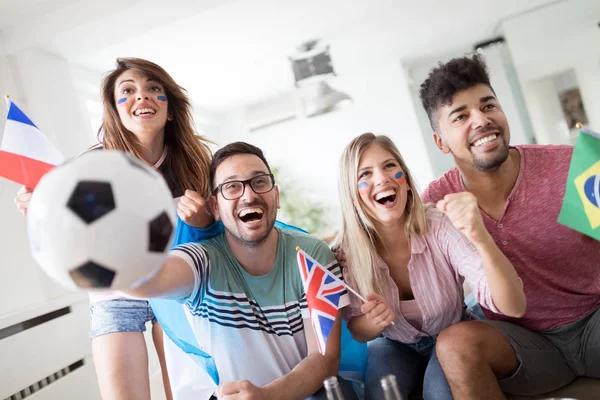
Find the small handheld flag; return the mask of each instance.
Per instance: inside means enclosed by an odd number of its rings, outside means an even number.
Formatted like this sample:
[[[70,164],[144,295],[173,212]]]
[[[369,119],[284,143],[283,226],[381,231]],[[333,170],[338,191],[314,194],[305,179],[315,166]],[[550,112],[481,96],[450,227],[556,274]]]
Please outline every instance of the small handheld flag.
[[[3,138],[0,147],[0,176],[31,188],[35,187],[43,175],[55,166],[63,162],[64,158],[60,152],[25,114],[5,95],[8,111]]]
[[[297,246],[297,260],[304,286],[307,303],[311,318],[320,353],[325,355],[327,340],[330,332],[333,327],[339,309],[349,304],[349,301],[346,290],[346,286],[341,279],[336,276],[326,268],[313,259]]]
[[[585,128],[581,128],[571,160],[567,181],[566,190],[558,222],[596,239],[600,241],[600,134]]]

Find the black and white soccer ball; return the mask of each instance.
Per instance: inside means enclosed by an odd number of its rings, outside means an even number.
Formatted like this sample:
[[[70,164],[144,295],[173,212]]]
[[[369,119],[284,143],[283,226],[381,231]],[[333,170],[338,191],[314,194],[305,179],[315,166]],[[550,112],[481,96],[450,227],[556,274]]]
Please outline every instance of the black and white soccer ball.
[[[53,280],[70,289],[102,289],[119,290],[136,287],[154,275],[161,267],[171,246],[175,224],[175,206],[168,186],[159,173],[139,160],[123,152],[112,150],[99,150],[89,152],[52,170],[43,177],[35,189],[28,207],[27,220],[30,249],[36,262]]]

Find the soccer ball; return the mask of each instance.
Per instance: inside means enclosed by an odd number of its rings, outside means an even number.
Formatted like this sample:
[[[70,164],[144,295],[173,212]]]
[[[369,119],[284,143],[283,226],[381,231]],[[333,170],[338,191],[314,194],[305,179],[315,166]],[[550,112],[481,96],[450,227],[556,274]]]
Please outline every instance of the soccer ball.
[[[154,275],[161,267],[171,246],[175,222],[175,209],[170,190],[160,174],[139,160],[123,152],[112,150],[94,150],[53,169],[43,177],[35,189],[28,207],[27,222],[30,249],[36,262],[54,280],[69,289],[100,289],[121,290],[138,286]]]

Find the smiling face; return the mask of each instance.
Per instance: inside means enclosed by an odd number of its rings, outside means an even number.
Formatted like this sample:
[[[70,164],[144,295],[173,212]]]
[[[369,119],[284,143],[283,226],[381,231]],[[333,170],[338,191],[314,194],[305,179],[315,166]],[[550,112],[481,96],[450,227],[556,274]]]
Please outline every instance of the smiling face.
[[[279,192],[277,186],[265,193],[257,194],[247,183],[242,197],[232,200],[225,199],[219,190],[213,197],[211,202],[212,210],[216,218],[222,221],[228,235],[243,245],[250,247],[255,247],[263,243],[272,231],[276,218],[279,205]],[[217,168],[214,179],[215,187],[222,184],[227,188],[227,182],[234,181],[245,181],[261,175],[270,174],[269,170],[259,157],[251,154],[237,154],[222,161]],[[266,182],[259,180],[255,185],[262,185]]]
[[[451,104],[441,106],[437,111],[437,128],[434,138],[438,147],[445,153],[452,153],[456,163],[475,168],[481,171],[494,171],[508,158],[509,152],[508,144],[510,140],[510,132],[506,116],[503,111],[491,88],[484,84],[480,84],[460,91],[453,96]]]
[[[391,153],[376,143],[369,146],[362,154],[360,158],[357,173],[358,179],[357,186],[360,200],[369,216],[379,223],[402,222],[407,202],[408,188],[406,177],[399,163]]]
[[[156,81],[148,78],[136,71],[130,69],[121,74],[117,79],[115,83],[114,94],[115,102],[119,116],[125,128],[132,132],[137,136],[144,135],[149,135],[153,137],[159,134],[164,134],[165,125],[169,117],[168,112],[168,100],[163,85]]]

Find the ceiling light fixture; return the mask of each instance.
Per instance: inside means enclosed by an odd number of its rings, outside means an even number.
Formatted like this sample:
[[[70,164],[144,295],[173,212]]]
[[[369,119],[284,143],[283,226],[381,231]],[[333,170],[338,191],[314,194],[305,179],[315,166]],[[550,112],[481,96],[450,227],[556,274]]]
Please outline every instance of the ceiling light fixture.
[[[295,80],[295,86],[298,87],[301,93],[301,100],[304,117],[312,117],[333,111],[352,103],[352,98],[347,94],[332,88],[326,81],[330,78],[336,75],[332,64],[328,45],[324,46],[320,46],[318,40],[312,40],[304,43],[298,47],[298,53],[290,57]]]

